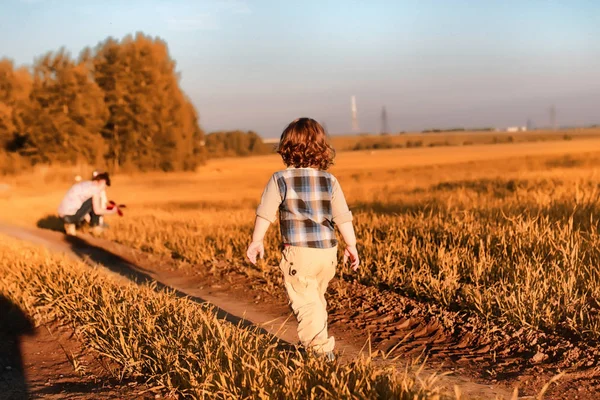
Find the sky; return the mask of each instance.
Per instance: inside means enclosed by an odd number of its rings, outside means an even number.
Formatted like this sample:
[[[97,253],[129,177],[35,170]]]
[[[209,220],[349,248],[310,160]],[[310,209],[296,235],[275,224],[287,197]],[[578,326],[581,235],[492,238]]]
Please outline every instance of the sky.
[[[31,65],[37,57],[63,47],[76,57],[84,47],[93,47],[110,36],[119,39],[139,31],[165,40],[181,74],[181,86],[197,108],[202,128],[207,132],[236,129],[253,130],[265,137],[277,137],[291,120],[305,115],[324,123],[332,135],[352,132],[351,95],[356,97],[360,132],[380,132],[382,108],[386,108],[387,124],[391,132],[460,127],[499,127],[525,125],[528,118],[538,127],[550,125],[549,109],[554,104],[558,125],[584,125],[600,123],[600,0],[439,0],[345,1],[157,0],[2,0],[0,7],[0,58],[8,57],[20,65]]]

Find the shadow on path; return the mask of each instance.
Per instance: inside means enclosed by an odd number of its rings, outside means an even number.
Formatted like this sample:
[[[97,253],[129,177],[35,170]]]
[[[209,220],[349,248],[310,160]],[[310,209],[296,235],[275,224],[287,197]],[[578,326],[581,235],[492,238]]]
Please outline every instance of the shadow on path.
[[[27,384],[24,373],[23,357],[21,351],[21,337],[27,335],[32,335],[34,331],[34,324],[20,308],[6,296],[0,294],[0,398],[10,400],[24,400],[29,398]]]
[[[252,329],[259,333],[267,336],[278,343],[280,349],[292,351],[298,350],[296,346],[274,335],[265,329],[244,318],[232,314],[210,302],[200,297],[188,294],[154,279],[147,270],[131,263],[122,257],[103,248],[95,245],[80,237],[65,236],[65,240],[70,244],[71,250],[74,253],[80,258],[100,265],[138,284],[145,284],[156,283],[156,291],[160,291],[167,290],[174,293],[178,298],[187,298],[199,304],[210,304],[218,319],[225,320],[240,327]]]
[[[46,215],[46,216],[37,221],[37,227],[44,229],[52,230],[53,231],[64,232],[64,221],[59,217],[55,215]]]

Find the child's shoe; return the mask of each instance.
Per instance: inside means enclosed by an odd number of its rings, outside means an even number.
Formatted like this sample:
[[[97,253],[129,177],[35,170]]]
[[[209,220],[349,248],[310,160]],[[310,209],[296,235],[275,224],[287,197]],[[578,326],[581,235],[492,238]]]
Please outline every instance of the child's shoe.
[[[307,354],[314,356],[312,357],[321,358],[321,357],[327,362],[331,362],[335,361],[336,357],[333,351],[324,352],[320,352],[308,350]]]
[[[76,236],[76,228],[75,224],[69,223],[65,223],[64,225],[65,233],[70,236]]]
[[[327,362],[331,362],[335,361],[335,355],[333,351],[329,351],[329,352],[324,353],[324,356]]]

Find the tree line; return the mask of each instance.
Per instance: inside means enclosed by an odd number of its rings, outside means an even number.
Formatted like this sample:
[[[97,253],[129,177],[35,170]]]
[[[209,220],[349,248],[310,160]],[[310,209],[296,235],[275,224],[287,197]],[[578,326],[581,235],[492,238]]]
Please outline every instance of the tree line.
[[[134,37],[128,36],[119,41],[110,37],[92,49],[86,47],[76,59],[63,49],[46,54],[36,59],[31,67],[17,68],[10,59],[0,59],[0,143],[4,159],[13,160],[17,158],[29,164],[69,164],[84,163],[108,168],[113,171],[126,170],[161,170],[168,171],[193,169],[206,159],[205,136],[199,124],[198,113],[179,85],[179,77],[164,41],[139,33]]]
[[[467,131],[471,132],[475,131],[480,132],[490,132],[495,130],[495,128],[491,127],[483,127],[479,128],[460,128],[438,129],[429,129],[423,130],[420,132],[425,133],[433,133],[454,132],[467,132]]]
[[[274,152],[274,145],[270,144],[264,143],[261,137],[256,133],[252,131],[245,132],[237,130],[235,131],[220,131],[211,133],[206,135],[205,146],[206,152],[209,158],[230,157],[242,157],[247,156],[269,154]]]

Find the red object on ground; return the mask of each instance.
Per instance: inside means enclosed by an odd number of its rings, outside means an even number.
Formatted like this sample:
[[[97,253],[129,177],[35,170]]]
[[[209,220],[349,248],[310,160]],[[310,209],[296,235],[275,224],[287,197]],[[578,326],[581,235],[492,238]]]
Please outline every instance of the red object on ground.
[[[112,202],[112,200],[108,202],[107,209],[110,210],[111,210],[116,207],[117,213],[119,216],[123,216],[124,215],[122,211],[121,210],[122,208],[126,208],[126,205],[122,204],[117,205],[113,200]]]

